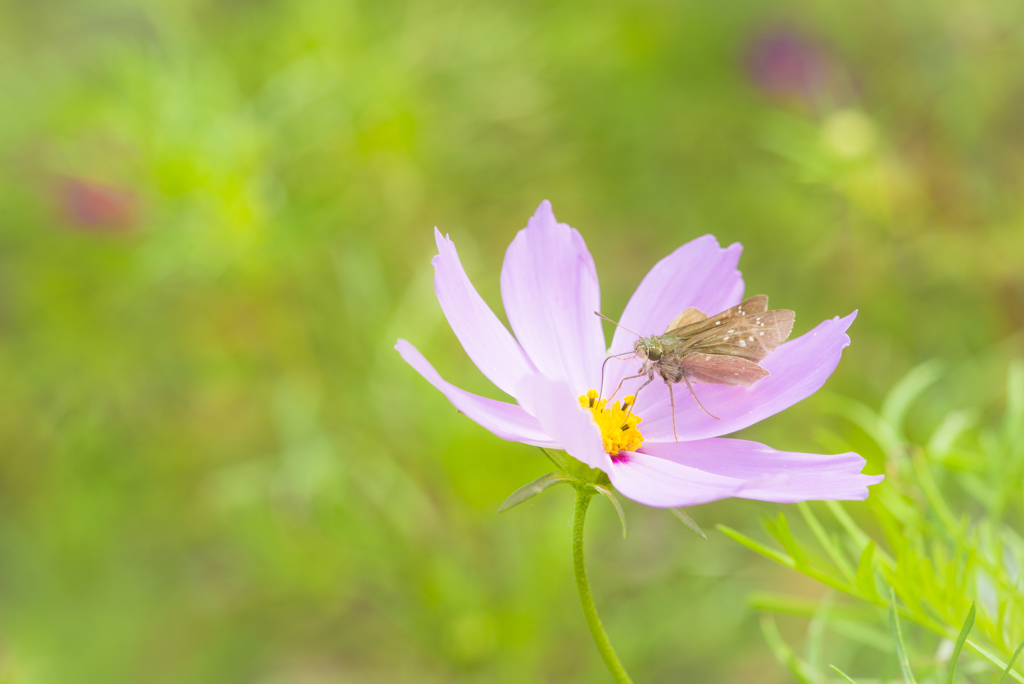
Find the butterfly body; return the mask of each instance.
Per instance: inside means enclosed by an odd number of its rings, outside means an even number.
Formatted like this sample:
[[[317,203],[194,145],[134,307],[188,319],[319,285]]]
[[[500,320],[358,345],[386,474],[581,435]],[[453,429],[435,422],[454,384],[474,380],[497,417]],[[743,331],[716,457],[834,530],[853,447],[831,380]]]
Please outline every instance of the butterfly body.
[[[766,295],[757,295],[711,318],[698,309],[689,308],[674,318],[663,335],[642,337],[634,343],[634,355],[643,362],[636,377],[647,376],[648,380],[640,389],[652,381],[657,373],[671,389],[674,384],[685,382],[699,405],[706,411],[693,391],[691,382],[740,386],[750,386],[770,373],[758,364],[790,335],[796,314],[789,310],[768,311]],[[674,396],[672,400],[674,425]]]

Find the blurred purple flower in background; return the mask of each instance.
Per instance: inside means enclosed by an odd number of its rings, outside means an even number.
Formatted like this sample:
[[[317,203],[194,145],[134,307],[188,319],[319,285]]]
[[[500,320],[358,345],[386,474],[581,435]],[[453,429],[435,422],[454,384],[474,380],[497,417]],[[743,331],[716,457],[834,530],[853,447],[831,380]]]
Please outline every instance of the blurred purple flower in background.
[[[96,233],[115,233],[128,232],[136,225],[138,218],[138,196],[130,189],[81,178],[69,177],[58,180],[56,191],[64,220],[73,227]]]
[[[747,49],[746,64],[750,78],[759,89],[774,99],[785,102],[812,105],[818,102],[834,88],[838,70],[829,52],[819,43],[807,35],[793,28],[775,27],[760,32],[754,36]]]
[[[677,402],[676,411],[679,441],[674,440],[668,389],[661,381],[649,385],[629,422],[619,402],[610,408],[602,401],[592,401],[600,384],[601,366],[607,355],[631,351],[634,337],[625,327],[642,335],[661,334],[674,315],[691,306],[713,314],[740,303],[745,286],[737,266],[741,250],[739,243],[722,249],[710,234],[689,242],[655,265],[627,304],[608,350],[600,320],[593,313],[601,308],[596,266],[579,232],[555,219],[546,200],[508,248],[501,274],[501,293],[514,338],[473,288],[462,267],[452,240],[436,231],[435,292],[452,329],[477,367],[499,388],[516,399],[516,404],[476,396],[447,383],[410,343],[400,339],[395,347],[405,360],[450,400],[461,412],[501,438],[564,451],[589,466],[603,471],[623,495],[654,508],[685,506],[732,497],[788,502],[822,499],[864,499],[882,477],[860,474],[866,461],[856,454],[824,455],[784,452],[750,441],[720,438],[775,414],[816,392],[833,372],[849,339],[846,333],[856,314],[823,322],[809,332],[780,346],[761,363],[772,374],[750,387],[701,385],[701,402],[722,420],[713,419],[691,402]],[[605,387],[616,387],[622,378],[636,372],[632,363],[611,362]],[[635,388],[643,378],[624,385]]]

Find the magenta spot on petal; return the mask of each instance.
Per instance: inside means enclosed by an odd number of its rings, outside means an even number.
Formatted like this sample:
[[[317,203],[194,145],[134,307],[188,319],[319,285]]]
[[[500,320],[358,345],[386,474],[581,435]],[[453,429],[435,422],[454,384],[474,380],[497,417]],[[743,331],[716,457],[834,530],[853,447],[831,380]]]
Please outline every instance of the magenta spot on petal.
[[[617,454],[611,456],[612,462],[618,464],[624,464],[630,462],[631,458],[629,452],[620,452]]]

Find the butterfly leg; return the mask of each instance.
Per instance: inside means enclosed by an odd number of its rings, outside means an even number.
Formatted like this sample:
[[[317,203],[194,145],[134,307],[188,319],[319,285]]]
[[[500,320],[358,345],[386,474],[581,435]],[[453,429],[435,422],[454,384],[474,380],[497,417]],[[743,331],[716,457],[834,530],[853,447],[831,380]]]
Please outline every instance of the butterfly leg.
[[[677,443],[678,441],[678,437],[676,429],[675,412],[674,397],[673,387],[673,383],[666,383],[668,387],[670,395],[670,402],[672,414],[672,421],[674,438]]]
[[[644,383],[634,392],[633,397],[634,398],[632,404],[629,406],[628,413],[632,413],[635,406],[637,402],[637,398],[641,390],[648,385],[654,380],[654,376],[653,372],[651,372],[647,381]]]
[[[605,373],[605,368],[608,361],[613,358],[619,358],[622,360],[629,360],[620,358],[629,355],[635,356],[635,352],[630,351],[622,354],[611,355],[606,358],[602,364],[601,379],[599,390],[599,394],[603,392],[603,385]]]
[[[683,377],[692,395],[698,404],[699,407],[708,415],[716,420],[721,420],[709,412],[701,403],[697,397],[688,378],[684,375]]]
[[[608,397],[607,401],[610,402],[621,388],[623,384],[626,380],[634,379],[642,377],[646,374],[642,372],[633,376],[629,376],[622,379],[619,384],[615,391],[610,397]]]

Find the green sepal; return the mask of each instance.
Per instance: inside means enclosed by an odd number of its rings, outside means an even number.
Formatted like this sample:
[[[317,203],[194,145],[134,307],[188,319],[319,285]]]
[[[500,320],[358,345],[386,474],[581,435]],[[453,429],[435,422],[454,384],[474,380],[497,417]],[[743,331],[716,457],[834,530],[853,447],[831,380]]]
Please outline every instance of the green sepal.
[[[623,522],[623,540],[629,531],[626,525],[626,511],[623,510],[623,505],[618,502],[618,497],[615,496],[612,490],[599,484],[594,484],[593,487],[598,490],[600,494],[604,495],[604,498],[611,502],[611,505],[615,507],[615,511],[618,515],[618,521]]]
[[[624,511],[618,499],[614,494],[613,491],[603,486],[597,485],[593,485],[593,488],[606,497],[611,502],[619,516],[622,528],[623,539],[626,539],[628,531],[626,519]]]
[[[546,489],[557,484],[574,482],[575,478],[562,471],[554,471],[544,475],[516,490],[509,496],[499,508],[497,512],[501,513],[524,502],[540,493]]]
[[[610,486],[610,481],[605,473],[598,469],[590,467],[568,454],[564,452],[538,447],[542,452],[558,469],[566,474],[573,480],[580,484]]]
[[[672,515],[676,518],[695,534],[706,541],[707,537],[694,520],[681,508],[676,507],[668,509]]]
[[[569,467],[568,462],[568,456],[562,452],[550,450],[542,447],[538,447],[551,462],[561,471],[567,471]]]
[[[623,539],[627,537],[628,529],[624,510],[614,492],[606,473],[598,469],[592,468],[574,458],[566,453],[540,448],[544,455],[560,469],[549,473],[518,489],[509,496],[497,511],[501,513],[537,495],[549,487],[562,483],[570,483],[577,489],[601,494],[611,502],[619,517],[623,533]]]
[[[571,456],[565,453],[566,463],[565,471],[574,479],[583,484],[592,485],[610,485],[610,481],[605,473],[598,469],[590,467]]]

